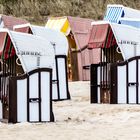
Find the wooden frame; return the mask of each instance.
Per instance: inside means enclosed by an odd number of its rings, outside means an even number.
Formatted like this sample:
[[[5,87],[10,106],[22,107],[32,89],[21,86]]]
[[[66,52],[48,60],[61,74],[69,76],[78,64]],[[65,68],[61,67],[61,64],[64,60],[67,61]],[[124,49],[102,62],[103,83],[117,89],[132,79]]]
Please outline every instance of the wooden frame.
[[[140,75],[139,71],[140,67],[140,56],[135,56],[137,57],[133,57],[125,61],[121,62],[112,63],[110,67],[110,89],[109,87],[110,93],[110,103],[113,104],[139,104],[140,102],[140,97],[139,90]],[[99,86],[101,90],[101,85],[98,85],[98,77],[97,70],[99,66],[99,65],[92,64],[91,67],[90,71],[91,73],[91,83],[90,85],[91,103],[99,103],[97,99],[102,97],[98,97],[98,88]],[[133,74],[132,72],[133,70]]]
[[[50,97],[49,101],[49,105],[48,106],[50,107],[49,114],[49,118],[46,118],[47,121],[54,121],[54,117],[52,109],[52,69],[48,68],[39,68],[32,71],[31,71],[27,74],[25,74],[21,76],[9,77],[9,95],[7,100],[9,101],[8,106],[7,115],[9,116],[6,116],[3,114],[3,119],[6,119],[8,123],[10,122],[14,123],[21,122],[18,119],[18,97],[17,99],[18,93],[18,86],[17,82],[20,80],[25,80],[26,78],[27,84],[27,100],[26,98],[27,106],[27,116],[23,116],[28,119],[26,120],[29,122],[34,122],[30,120],[30,106],[29,104],[33,102],[33,103],[36,102],[38,103],[39,112],[38,113],[39,116],[37,117],[39,118],[38,121],[34,121],[37,122],[43,122],[44,120],[41,115],[42,113],[41,108],[41,103],[43,103],[43,99],[41,98],[43,90],[42,92],[41,83],[41,74],[44,73],[48,73],[50,78],[49,79],[49,88],[50,93],[49,97]],[[33,75],[36,74],[38,75],[38,98],[30,98],[30,80],[29,80],[32,75]],[[3,102],[3,112],[4,114],[6,112],[4,106],[5,106]]]
[[[139,104],[140,103],[139,96],[140,96],[139,93],[139,70],[140,56],[136,56],[131,58],[126,61],[118,63],[112,65],[112,75],[116,75],[115,78],[116,76],[115,86],[112,86],[111,90],[112,92],[112,102],[110,103],[122,103],[120,102],[119,101],[119,93],[118,91],[120,87],[119,87],[118,83],[122,81],[119,81],[119,72],[118,74],[119,67],[121,67],[125,66],[126,68],[126,76],[125,74],[126,80],[126,86],[123,88],[126,88],[126,93],[122,93],[127,95],[125,100],[124,98],[125,102],[122,102],[128,104],[132,103],[131,98],[130,100],[131,89],[130,91],[131,86],[133,88],[134,86],[135,90],[135,95],[136,93],[134,101],[135,104]],[[130,77],[132,74],[134,78],[135,76],[135,80],[134,81],[130,79]],[[133,63],[134,61],[135,67],[130,67],[131,65],[129,64]],[[131,68],[133,69],[133,73],[131,73]],[[113,99],[114,97],[114,101]]]
[[[67,65],[67,56],[65,55],[57,55],[55,56],[56,66],[56,72],[57,80],[58,94],[58,99],[55,99],[55,101],[60,100],[58,101],[63,100],[70,99],[70,95],[68,85],[68,80]],[[64,65],[65,69],[64,67],[65,71],[64,69],[65,72],[63,73],[65,76],[63,80],[62,81],[62,77],[59,72],[59,68],[60,70],[61,68],[59,65],[59,60],[62,59],[64,60]],[[63,86],[65,83],[66,86],[64,90],[65,90],[65,94],[62,90],[62,86],[65,87]],[[60,80],[61,78],[61,82]]]

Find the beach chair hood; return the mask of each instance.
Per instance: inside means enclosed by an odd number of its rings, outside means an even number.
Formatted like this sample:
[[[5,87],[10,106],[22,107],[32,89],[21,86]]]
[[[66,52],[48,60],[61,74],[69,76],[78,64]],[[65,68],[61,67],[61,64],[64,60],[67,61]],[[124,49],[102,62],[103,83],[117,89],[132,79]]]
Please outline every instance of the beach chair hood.
[[[50,17],[47,22],[46,25],[46,27],[59,31],[60,31],[66,35],[67,37],[69,34],[71,29],[70,26],[69,22],[67,18],[68,17],[63,16],[65,17],[60,17],[54,18],[56,17]]]
[[[60,31],[56,31],[48,28],[37,26],[31,26],[32,31],[34,35],[37,35],[43,37],[49,41],[54,46],[55,54],[58,55],[67,55],[68,53],[68,43],[67,39],[64,34],[63,35]]]
[[[104,18],[105,21],[109,21],[113,23],[119,23],[119,21],[121,17],[132,18],[140,18],[140,11],[138,10],[133,9],[128,7],[122,6],[124,5],[118,5],[114,4],[112,5],[107,5],[107,8]]]
[[[54,63],[54,52],[53,47],[50,42],[40,37],[31,35],[7,30],[8,29],[0,29],[0,39],[2,40],[0,46],[0,51],[2,59],[6,59],[10,57],[15,54],[16,54],[20,61],[22,66],[25,73],[37,68],[52,68]]]
[[[111,26],[116,39],[118,45],[122,53],[123,57],[125,60],[135,56],[139,56],[140,54],[140,30],[136,28],[129,26],[121,24],[119,24],[111,23]]]
[[[32,33],[30,34],[36,35],[42,37],[48,41],[53,45],[55,51],[55,55],[67,55],[68,53],[68,43],[67,39],[65,35],[59,31],[54,30],[49,28],[46,28],[41,26],[37,26],[29,24],[22,24],[24,25],[20,25],[14,26],[14,30],[19,32]]]
[[[92,27],[91,34],[89,39],[88,46],[89,49],[100,48],[110,48],[112,46],[116,45],[116,40],[112,31],[110,24],[108,22],[100,21],[98,22],[92,22]]]

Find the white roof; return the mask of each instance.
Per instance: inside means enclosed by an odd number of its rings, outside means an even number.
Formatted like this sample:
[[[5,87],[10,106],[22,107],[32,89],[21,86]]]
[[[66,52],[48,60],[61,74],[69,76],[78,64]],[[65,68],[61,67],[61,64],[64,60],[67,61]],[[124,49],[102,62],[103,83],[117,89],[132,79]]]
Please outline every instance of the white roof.
[[[21,62],[24,72],[28,72],[34,69],[39,68],[47,67],[52,68],[54,63],[54,52],[53,47],[50,42],[40,37],[31,35],[29,34],[22,33],[11,31],[10,31],[7,29],[0,29],[0,34],[7,32],[9,35],[11,39],[15,49],[17,55]]]
[[[123,58],[126,60],[130,58],[135,56],[139,56],[140,54],[140,30],[137,28],[130,26],[121,24],[111,23],[112,30],[114,34],[118,45],[122,53]]]
[[[65,35],[59,31],[58,31],[48,28],[40,26],[37,26],[29,24],[22,24],[24,25],[20,25],[14,26],[15,29],[18,28],[30,27],[34,35],[36,35],[42,37],[47,40],[51,42],[53,45],[55,50],[55,54],[58,55],[67,55],[68,53],[68,41]]]

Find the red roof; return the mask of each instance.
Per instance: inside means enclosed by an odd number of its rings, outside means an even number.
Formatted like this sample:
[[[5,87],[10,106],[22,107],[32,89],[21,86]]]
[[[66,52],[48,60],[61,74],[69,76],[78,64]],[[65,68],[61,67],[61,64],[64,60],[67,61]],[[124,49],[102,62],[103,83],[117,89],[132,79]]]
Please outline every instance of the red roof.
[[[68,20],[70,24],[70,27],[74,36],[76,43],[79,49],[84,47],[88,45],[89,38],[90,36],[91,26],[91,22],[93,22],[93,21],[92,19],[82,18],[76,17],[72,17],[68,16]]]
[[[4,27],[9,29],[12,30],[13,30],[13,26],[15,25],[24,24],[28,23],[26,20],[18,18],[11,16],[1,15],[2,20],[4,24]]]
[[[90,49],[97,48],[104,48],[104,47],[108,48],[115,45],[116,43],[116,41],[112,30],[110,25],[108,24],[95,24],[97,25],[93,25],[92,28],[88,44],[88,48]]]
[[[19,32],[26,33],[33,34],[31,29],[28,25],[27,27],[15,28],[14,31]]]
[[[13,30],[19,32],[28,33],[29,32],[29,28],[31,27],[24,27],[20,28],[16,28]]]

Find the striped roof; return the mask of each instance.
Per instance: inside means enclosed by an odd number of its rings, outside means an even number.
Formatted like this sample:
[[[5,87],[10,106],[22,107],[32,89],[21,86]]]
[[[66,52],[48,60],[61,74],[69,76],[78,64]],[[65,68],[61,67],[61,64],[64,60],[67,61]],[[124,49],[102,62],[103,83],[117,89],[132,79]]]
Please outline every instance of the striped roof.
[[[67,17],[50,17],[47,22],[46,27],[49,28],[57,30],[62,32],[67,36],[70,32],[71,29],[70,28],[69,21],[68,23]]]
[[[140,18],[140,11],[138,10],[123,6],[124,5],[107,5],[107,10],[105,14],[104,19],[105,21],[109,21],[113,23],[119,23],[119,19],[122,17],[135,18]]]
[[[53,47],[50,42],[40,37],[31,35],[29,34],[22,33],[11,31],[7,29],[0,29],[0,35],[4,40],[0,47],[1,52],[1,57],[4,59],[6,59],[10,57],[16,53],[16,54],[20,60],[21,63],[23,68],[24,72],[28,72],[39,67],[53,67],[54,59],[54,52]],[[38,62],[39,60],[39,64]]]
[[[119,6],[113,5],[108,5],[107,8],[106,15],[105,13],[104,20],[106,21],[115,22],[113,23],[118,23],[118,20],[119,18],[124,16],[124,9],[122,5],[117,5]]]

